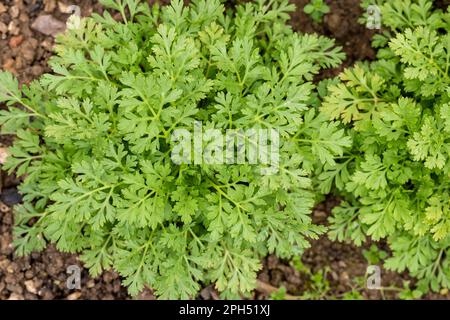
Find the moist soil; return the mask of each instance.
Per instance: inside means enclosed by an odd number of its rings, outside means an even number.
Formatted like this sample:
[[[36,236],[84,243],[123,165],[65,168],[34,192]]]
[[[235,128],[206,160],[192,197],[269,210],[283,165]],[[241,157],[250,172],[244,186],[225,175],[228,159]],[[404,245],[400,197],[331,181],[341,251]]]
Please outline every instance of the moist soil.
[[[34,253],[25,257],[17,257],[12,246],[13,206],[21,202],[21,197],[17,190],[19,179],[2,171],[0,175],[0,300],[41,299],[130,299],[125,287],[121,286],[121,278],[116,272],[108,271],[95,278],[91,278],[76,255],[58,252],[51,244],[44,252]],[[0,0],[0,69],[10,71],[16,75],[21,83],[26,84],[35,79],[45,72],[50,72],[47,62],[52,53],[54,38],[33,30],[31,25],[39,15],[49,15],[64,23],[69,15],[63,10],[73,4],[80,6],[82,16],[87,16],[94,12],[101,13],[103,9],[95,0],[72,0],[68,1],[48,0]],[[292,13],[292,25],[295,30],[310,33],[316,33],[335,38],[338,45],[342,46],[348,57],[340,68],[324,71],[318,79],[336,76],[342,70],[358,61],[375,59],[375,53],[370,44],[374,32],[357,22],[362,13],[358,0],[344,0],[326,1],[330,8],[330,13],[324,16],[322,23],[315,23],[302,10],[309,0],[292,0],[297,6],[296,12]],[[302,257],[302,263],[314,273],[320,273],[326,270],[325,278],[330,288],[317,297],[325,299],[340,298],[345,293],[359,286],[355,279],[363,279],[367,269],[368,263],[363,255],[363,250],[370,248],[371,242],[359,248],[349,244],[331,242],[325,236],[313,241]],[[288,298],[295,298],[313,289],[311,278],[304,272],[300,272],[287,261],[280,260],[274,256],[270,256],[263,260],[263,268],[258,277],[258,289],[248,298],[265,299],[282,287],[286,288]],[[325,224],[331,210],[339,202],[336,198],[329,197],[314,209],[313,218],[316,223]],[[404,281],[411,281],[406,274],[397,274],[382,270],[382,286],[401,288]],[[68,289],[66,283],[68,278],[67,267],[75,264],[81,268],[81,289]],[[365,299],[397,298],[396,290],[379,291],[363,289],[364,285],[359,291]],[[212,286],[206,286],[199,294],[198,299],[218,299],[219,295]],[[0,151],[11,145],[14,136],[0,136]],[[154,299],[151,290],[146,290],[137,297],[143,299]],[[444,9],[449,4],[449,0],[440,0],[435,4]],[[425,298],[449,299],[449,296],[432,294]],[[385,244],[379,242],[377,246],[387,251]]]

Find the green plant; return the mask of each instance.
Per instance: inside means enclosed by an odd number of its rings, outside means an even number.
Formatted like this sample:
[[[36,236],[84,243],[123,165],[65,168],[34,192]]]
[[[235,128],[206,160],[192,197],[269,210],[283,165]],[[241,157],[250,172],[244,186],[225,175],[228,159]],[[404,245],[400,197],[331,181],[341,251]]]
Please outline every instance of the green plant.
[[[351,142],[336,122],[329,122],[312,105],[314,86],[311,81],[320,69],[339,65],[344,56],[331,39],[314,35],[295,34],[286,23],[293,6],[284,1],[257,1],[240,5],[226,12],[218,0],[194,0],[188,8],[180,1],[172,1],[168,7],[149,6],[136,0],[102,0],[103,4],[122,13],[122,21],[115,21],[108,12],[81,20],[80,28],[72,29],[57,39],[56,56],[49,62],[54,72],[19,90],[17,81],[8,73],[0,73],[0,100],[10,106],[0,114],[3,133],[18,133],[5,168],[24,177],[20,189],[25,203],[16,208],[15,244],[18,255],[45,248],[47,242],[55,243],[58,249],[67,252],[82,252],[81,259],[95,277],[104,269],[113,268],[121,274],[132,295],[136,294],[148,284],[160,298],[186,298],[195,296],[202,283],[212,283],[229,298],[254,289],[261,256],[273,252],[282,257],[300,254],[325,228],[311,224],[310,212],[315,200],[310,174],[327,164],[331,167]],[[206,128],[244,130],[253,128],[276,129],[280,136],[278,173],[270,175],[261,173],[261,165],[245,163],[224,165],[176,163],[170,157],[178,143],[171,139],[176,129],[190,130],[200,120]]]
[[[414,300],[419,299],[428,291],[428,287],[418,288],[411,288],[410,282],[406,280],[403,284],[404,287],[399,291],[399,298],[403,300]]]
[[[346,292],[345,292],[342,297],[342,300],[364,300],[364,298],[361,293],[355,290],[350,291]]]
[[[274,292],[270,295],[270,299],[273,300],[286,300],[286,292],[287,292],[286,288],[282,286],[275,292]]]
[[[330,12],[330,7],[323,1],[325,0],[311,0],[304,8],[304,12],[310,16],[315,22],[319,23],[321,22],[324,15]]]
[[[330,238],[339,240],[350,239],[358,244],[362,243],[367,235],[376,240],[386,237],[394,255],[385,261],[385,268],[399,272],[407,270],[435,290],[450,286],[450,156],[450,74],[450,24],[450,12],[432,11],[432,1],[417,0],[413,1],[379,1],[384,24],[391,29],[375,38],[375,45],[379,47],[378,60],[372,63],[361,63],[343,72],[340,77],[341,82],[330,86],[321,110],[329,115],[331,119],[340,119],[346,124],[354,141],[353,148],[336,166],[332,175],[328,172],[319,176],[319,180],[333,179],[338,190],[345,194],[346,201],[332,212]]]
[[[298,298],[302,300],[313,300],[332,299],[334,298],[330,292],[331,290],[329,280],[327,279],[327,275],[330,270],[328,266],[315,272],[311,271],[311,269],[302,262],[299,256],[295,256],[291,262],[292,266],[299,272],[303,274],[308,278],[307,287],[303,293]]]
[[[378,248],[375,244],[372,244],[369,249],[368,251],[364,249],[362,253],[364,257],[367,261],[369,265],[376,265],[385,260],[388,256],[387,252]]]
[[[304,264],[299,256],[294,256],[291,261],[291,266],[301,274],[303,291],[300,295],[292,295],[287,293],[287,289],[283,286],[282,286],[273,292],[269,297],[274,300],[364,300],[362,293],[366,288],[367,276],[361,277],[362,276],[353,277],[349,283],[350,289],[342,293],[337,294],[333,292],[328,276],[330,269],[327,265],[325,267],[313,272],[310,267]],[[389,287],[387,288],[381,288],[381,290],[401,290],[393,287]],[[405,290],[407,290],[405,285]]]

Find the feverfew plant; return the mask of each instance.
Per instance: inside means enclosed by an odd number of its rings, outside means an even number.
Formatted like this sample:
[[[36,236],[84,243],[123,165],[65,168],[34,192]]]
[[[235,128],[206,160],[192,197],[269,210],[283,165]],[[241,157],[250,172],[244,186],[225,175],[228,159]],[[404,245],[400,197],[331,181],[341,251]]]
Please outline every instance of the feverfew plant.
[[[313,77],[320,69],[338,66],[344,56],[331,39],[314,35],[299,35],[286,24],[293,6],[284,1],[257,1],[240,5],[227,12],[218,0],[194,0],[188,8],[180,1],[172,1],[168,7],[149,6],[136,0],[102,0],[103,4],[122,13],[122,22],[115,21],[108,12],[81,20],[79,28],[73,28],[58,38],[55,57],[49,62],[54,72],[19,90],[17,81],[8,73],[0,73],[0,101],[9,104],[9,111],[1,110],[2,133],[18,133],[5,167],[24,177],[20,188],[25,202],[16,209],[15,243],[17,252],[23,255],[43,248],[51,241],[62,251],[82,253],[81,258],[94,276],[111,267],[120,273],[131,294],[135,295],[147,285],[161,298],[193,298],[204,283],[212,283],[229,298],[255,288],[256,273],[260,268],[260,258],[271,252],[285,258],[301,253],[324,229],[312,224],[309,215],[315,199],[309,174],[325,165],[331,166],[351,142],[336,122],[329,122],[310,105],[314,95]],[[269,175],[262,174],[259,165],[244,162],[236,164],[175,163],[170,156],[176,144],[171,137],[176,129],[191,130],[197,121],[207,128],[245,130],[251,128],[276,130],[280,136],[278,173]]]
[[[450,288],[450,80],[450,23],[450,12],[432,11],[432,1],[417,0],[413,1],[379,1],[384,23],[390,30],[376,37],[375,44],[380,48],[377,62],[360,64],[343,72],[340,77],[341,82],[331,86],[321,109],[333,119],[340,119],[350,128],[354,143],[353,149],[335,168],[333,173],[323,173],[319,179],[325,181],[332,180],[338,189],[346,195],[346,201],[334,210],[329,237],[340,240],[349,239],[360,245],[367,235],[376,240],[387,238],[394,255],[387,259],[385,265],[388,269],[398,271],[409,270],[412,275],[421,278],[421,283],[436,290],[440,287]]]

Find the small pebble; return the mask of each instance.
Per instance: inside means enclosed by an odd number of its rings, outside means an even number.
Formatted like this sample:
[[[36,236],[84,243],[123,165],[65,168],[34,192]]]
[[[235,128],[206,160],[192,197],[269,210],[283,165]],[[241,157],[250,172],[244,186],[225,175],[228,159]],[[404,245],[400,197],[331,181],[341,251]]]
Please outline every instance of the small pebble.
[[[55,10],[56,6],[56,0],[44,0],[44,11],[48,13],[53,12]]]
[[[66,25],[66,24],[58,20],[52,16],[50,15],[41,15],[35,20],[31,26],[31,28],[41,33],[46,35],[55,37],[56,35],[65,31]]]
[[[22,197],[21,196],[16,188],[9,188],[3,190],[0,196],[0,200],[7,205],[10,206],[20,203],[22,201]]]
[[[9,15],[14,19],[18,17],[20,12],[20,10],[18,6],[16,5],[11,7],[10,7],[9,11]]]
[[[0,4],[0,14],[1,14],[7,11],[6,7],[1,3]]]
[[[18,47],[21,44],[23,40],[23,36],[21,35],[17,35],[19,36],[14,36],[10,39],[9,44],[10,48],[14,49]],[[0,164],[1,162],[1,155],[0,157]]]
[[[32,280],[28,280],[24,282],[26,288],[30,293],[37,294],[38,290],[37,290],[35,282]]]
[[[14,36],[14,35],[18,35],[20,33],[19,22],[20,21],[14,20],[9,23],[8,28],[9,33]]]
[[[40,76],[44,71],[44,68],[42,66],[38,65],[34,65],[33,67],[32,65],[31,71],[32,75],[36,77]]]
[[[13,293],[12,293],[8,299],[9,300],[24,300],[24,298],[21,294]]]
[[[2,34],[6,34],[8,31],[8,26],[2,22],[0,20],[0,33]]]
[[[93,288],[95,285],[95,281],[91,279],[87,282],[86,287],[89,288]]]
[[[77,291],[73,293],[72,293],[67,296],[67,300],[78,300],[81,296],[81,292]]]

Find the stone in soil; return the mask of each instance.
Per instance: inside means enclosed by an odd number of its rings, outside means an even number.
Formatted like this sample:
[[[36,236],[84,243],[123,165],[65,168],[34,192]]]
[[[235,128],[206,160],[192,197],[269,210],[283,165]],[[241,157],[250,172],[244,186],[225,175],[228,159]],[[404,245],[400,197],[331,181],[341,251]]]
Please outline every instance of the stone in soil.
[[[20,203],[22,201],[22,197],[21,196],[18,192],[16,188],[3,189],[0,195],[0,200],[7,205],[10,206]]]
[[[4,147],[0,147],[0,164],[4,164],[8,156],[8,149]]]
[[[6,6],[4,4],[0,3],[0,14],[5,13],[7,10]]]
[[[7,35],[6,35],[8,31],[8,26],[4,23],[0,21],[0,35],[2,39],[6,38]]]
[[[54,37],[60,33],[64,32],[66,28],[66,24],[58,20],[51,15],[41,15],[35,20],[31,26],[31,28],[45,35]]]
[[[9,42],[9,46],[13,49],[17,48],[22,42],[23,40],[23,36],[21,35],[17,36],[15,36],[11,38]]]

